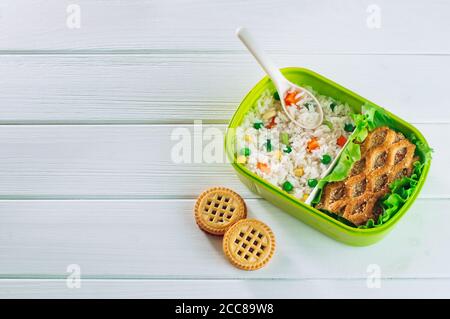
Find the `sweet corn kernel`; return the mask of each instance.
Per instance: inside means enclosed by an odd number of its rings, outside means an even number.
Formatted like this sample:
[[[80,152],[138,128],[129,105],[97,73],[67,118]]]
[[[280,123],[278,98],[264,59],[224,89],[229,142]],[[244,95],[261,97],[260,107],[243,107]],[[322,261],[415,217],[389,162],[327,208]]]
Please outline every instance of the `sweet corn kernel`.
[[[276,110],[272,108],[268,110],[263,114],[262,119],[266,121],[270,119],[275,116],[276,116]]]
[[[276,150],[274,153],[274,158],[279,161],[280,159],[281,161],[282,153],[280,150]]]
[[[309,195],[308,193],[305,193],[302,198],[302,199],[304,202],[308,199]]]
[[[246,156],[242,155],[241,155],[237,157],[237,163],[241,164],[245,164],[247,160]]]
[[[303,167],[299,167],[294,170],[294,175],[298,177],[300,177],[304,175],[304,171]]]
[[[244,137],[244,140],[249,143],[250,143],[254,140],[253,139],[251,135],[247,135],[247,133]]]

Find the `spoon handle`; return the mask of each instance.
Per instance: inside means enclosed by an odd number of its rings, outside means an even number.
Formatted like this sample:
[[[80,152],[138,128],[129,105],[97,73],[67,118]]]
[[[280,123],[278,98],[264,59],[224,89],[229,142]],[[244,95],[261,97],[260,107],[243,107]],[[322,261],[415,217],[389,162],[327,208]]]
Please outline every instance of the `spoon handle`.
[[[288,82],[282,74],[277,66],[273,62],[270,58],[264,51],[251,34],[245,27],[241,27],[236,30],[236,34],[241,41],[255,58],[259,64],[269,76],[275,85],[277,90],[280,94],[284,92],[288,87]]]

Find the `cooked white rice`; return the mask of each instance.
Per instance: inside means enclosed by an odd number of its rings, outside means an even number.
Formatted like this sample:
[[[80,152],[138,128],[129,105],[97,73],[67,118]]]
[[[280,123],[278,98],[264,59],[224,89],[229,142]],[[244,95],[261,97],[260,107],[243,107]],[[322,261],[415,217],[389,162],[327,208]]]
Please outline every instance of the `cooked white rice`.
[[[351,111],[348,105],[340,103],[326,96],[316,95],[323,108],[324,116],[324,123],[316,129],[303,129],[290,122],[282,110],[280,102],[274,99],[270,91],[266,91],[258,101],[256,106],[248,113],[236,133],[237,141],[238,160],[253,172],[269,182],[281,188],[286,181],[292,184],[293,188],[289,193],[304,201],[314,188],[308,185],[308,179],[314,179],[319,180],[342,149],[337,143],[337,139],[341,136],[348,137],[351,133],[344,130],[345,124],[353,124],[350,115]],[[279,140],[282,132],[288,133],[290,146],[292,150],[289,154],[285,151],[288,147]],[[307,149],[307,144],[314,136],[321,147],[310,152]],[[271,121],[268,116],[275,111],[274,126],[270,129],[266,127]],[[325,154],[331,155],[332,161],[324,165],[321,161]],[[271,171],[265,172],[258,167],[258,162],[267,166]],[[263,123],[262,127],[258,129],[254,128],[254,123]],[[267,139],[271,144],[271,150],[267,148]],[[303,169],[303,175],[299,176],[299,168]],[[250,154],[245,155],[245,147],[249,150]],[[333,109],[329,106],[333,103]]]
[[[320,116],[318,108],[319,107],[310,95],[302,93],[298,93],[292,88],[289,92],[297,93],[295,98],[299,100],[293,105],[289,105],[285,107],[287,111],[294,120],[307,125],[309,127],[314,127],[316,123],[320,122]]]

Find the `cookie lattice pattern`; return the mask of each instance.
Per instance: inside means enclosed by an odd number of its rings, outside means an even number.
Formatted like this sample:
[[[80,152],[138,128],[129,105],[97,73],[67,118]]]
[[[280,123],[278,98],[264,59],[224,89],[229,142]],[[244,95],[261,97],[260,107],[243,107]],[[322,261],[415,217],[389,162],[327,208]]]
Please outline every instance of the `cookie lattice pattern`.
[[[253,263],[259,260],[264,258],[267,254],[268,244],[269,239],[265,233],[251,226],[248,226],[247,229],[241,229],[234,240],[233,244],[235,253],[238,258],[241,258],[243,261]]]
[[[361,151],[361,159],[354,164],[348,177],[344,181],[328,183],[324,188],[321,202],[316,207],[322,209],[338,214],[356,225],[361,225],[366,223],[370,219],[375,219],[382,211],[379,201],[385,194],[389,192],[389,186],[394,180],[411,175],[413,163],[417,160],[414,156],[415,146],[400,133],[394,131],[386,127],[379,127],[369,133],[364,142],[360,145]]]
[[[236,209],[232,198],[226,195],[214,193],[206,199],[206,203],[203,210],[202,214],[205,219],[209,222],[214,223],[228,223],[231,219]]]

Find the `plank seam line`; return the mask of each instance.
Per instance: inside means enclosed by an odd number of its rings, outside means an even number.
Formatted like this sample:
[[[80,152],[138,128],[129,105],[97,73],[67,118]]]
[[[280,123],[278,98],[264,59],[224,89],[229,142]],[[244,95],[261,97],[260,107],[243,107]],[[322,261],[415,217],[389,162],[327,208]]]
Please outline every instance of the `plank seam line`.
[[[161,121],[156,122],[148,121],[121,121],[107,120],[99,122],[91,121],[75,121],[71,120],[63,121],[59,120],[51,121],[41,121],[37,120],[23,121],[0,121],[0,126],[166,126],[189,125],[194,125],[194,119],[190,120],[170,121]],[[450,125],[450,120],[448,121],[415,121],[409,122],[413,125]],[[209,120],[197,119],[202,121],[202,125],[220,125],[227,126],[229,120]]]
[[[290,278],[280,278],[272,277],[264,278],[260,277],[256,278],[238,277],[232,277],[228,278],[222,277],[213,278],[201,277],[172,277],[144,278],[146,277],[138,278],[116,277],[103,278],[99,276],[100,277],[91,277],[87,278],[81,277],[81,282],[103,282],[122,281],[139,282],[172,281],[224,281],[222,282],[231,281],[276,281],[281,282],[302,281],[356,281],[367,280],[367,277],[329,277],[331,278],[324,277],[298,278],[294,277]],[[41,282],[45,281],[54,282],[66,282],[67,277],[54,278],[48,277],[49,278],[17,277],[9,276],[7,277],[0,277],[0,285],[2,282],[15,281],[19,282],[22,281],[32,281]],[[396,280],[401,281],[424,280],[436,281],[437,280],[450,280],[450,277],[398,277],[391,276],[387,277],[381,277],[381,280],[394,281]]]
[[[16,50],[13,49],[9,50],[0,50],[0,56],[10,56],[49,55],[131,55],[172,55],[195,54],[234,55],[245,55],[249,54],[245,50],[221,49],[214,50],[200,49],[183,49],[179,50],[175,49],[97,49],[44,49]],[[450,56],[450,52],[398,52],[320,52],[314,51],[306,52],[302,52],[298,50],[273,50],[267,49],[269,53],[280,55],[291,55],[302,56],[306,55],[327,56]]]
[[[27,196],[16,196],[0,195],[0,202],[27,201],[76,201],[78,202],[83,201],[89,202],[100,201],[191,201],[196,200],[197,196],[176,196],[178,197],[170,196],[165,197],[163,196],[131,197],[123,197],[111,195],[112,196],[79,196],[75,195],[71,196],[68,195],[64,196],[47,196],[43,195]],[[425,201],[445,201],[450,200],[450,197],[420,197],[416,200]],[[264,200],[262,197],[250,196],[244,196],[244,200]]]

